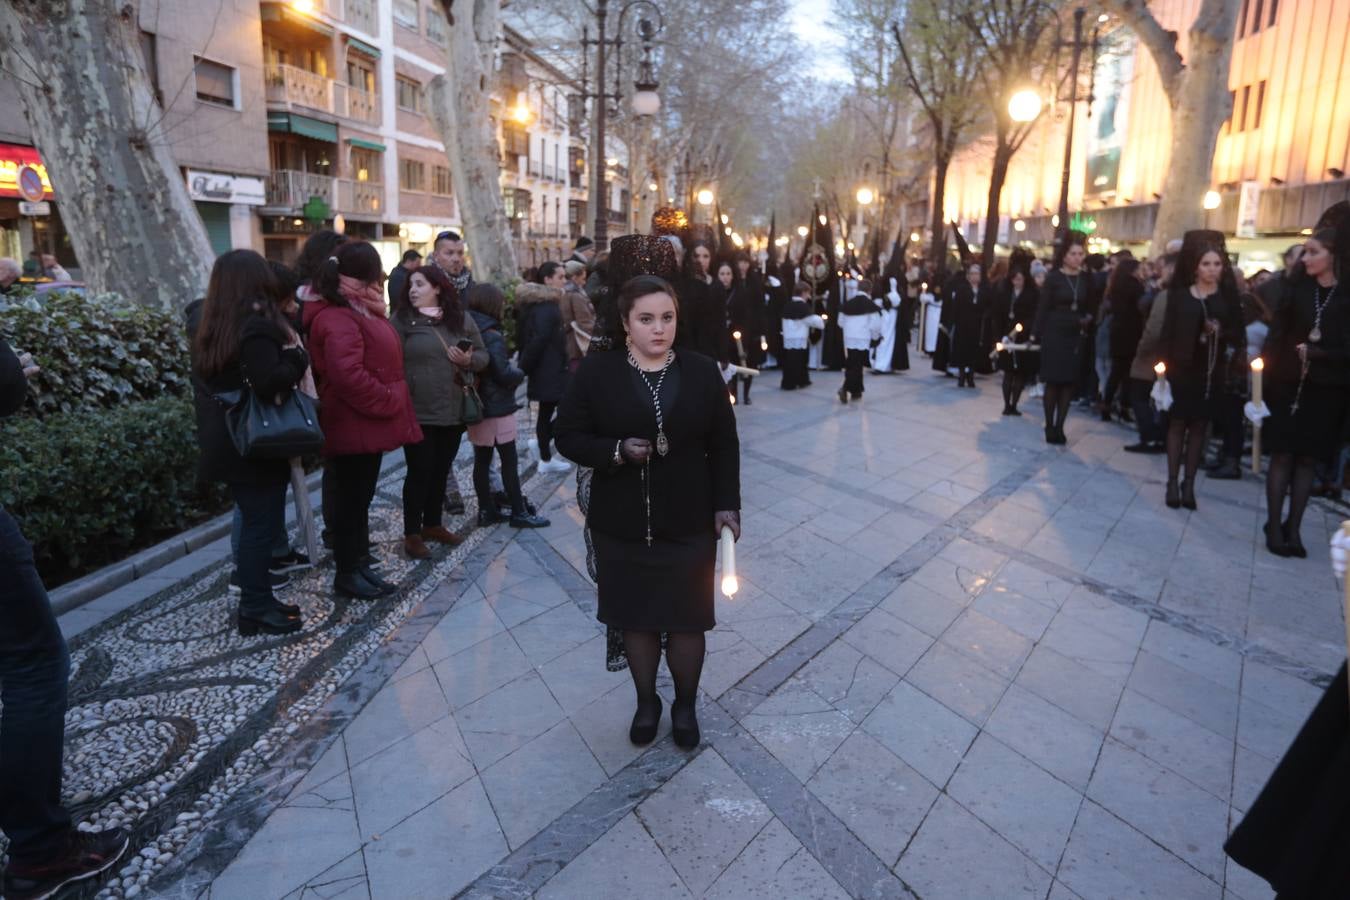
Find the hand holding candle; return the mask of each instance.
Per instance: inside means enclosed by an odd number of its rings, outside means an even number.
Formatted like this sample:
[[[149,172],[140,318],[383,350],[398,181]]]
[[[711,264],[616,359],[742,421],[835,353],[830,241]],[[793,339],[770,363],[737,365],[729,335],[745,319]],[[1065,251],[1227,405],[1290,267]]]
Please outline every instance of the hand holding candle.
[[[1263,376],[1264,362],[1262,358],[1258,357],[1251,361],[1252,376],[1251,391],[1251,403],[1259,411],[1263,405]],[[1259,419],[1253,423],[1252,455],[1251,466],[1253,474],[1259,474],[1261,454],[1261,437],[1262,423]]]
[[[736,573],[735,552],[735,538],[730,526],[723,525],[720,536],[723,574],[721,584],[722,593],[730,600],[740,589]]]
[[[738,330],[733,332],[733,338],[737,347],[739,357],[743,366],[746,362],[746,355],[742,340],[742,333]]]

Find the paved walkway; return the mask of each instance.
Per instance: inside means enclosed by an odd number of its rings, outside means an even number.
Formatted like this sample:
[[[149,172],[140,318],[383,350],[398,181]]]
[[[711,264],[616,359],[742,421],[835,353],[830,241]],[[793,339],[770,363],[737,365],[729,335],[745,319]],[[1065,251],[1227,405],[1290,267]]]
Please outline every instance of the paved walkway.
[[[704,677],[702,749],[684,754],[665,735],[645,753],[626,742],[633,701],[627,673],[607,673],[571,477],[530,482],[554,526],[539,532],[483,531],[448,558],[396,566],[404,591],[385,605],[333,605],[318,571],[297,592],[316,627],[263,649],[228,633],[221,566],[179,582],[78,638],[74,744],[93,734],[101,752],[72,752],[70,791],[89,813],[133,824],[141,854],[108,895],[232,898],[607,897],[1235,898],[1265,900],[1264,884],[1226,862],[1220,848],[1344,654],[1344,625],[1324,546],[1339,517],[1315,505],[1305,526],[1308,561],[1271,558],[1258,538],[1263,505],[1258,481],[1200,483],[1198,513],[1162,506],[1162,459],[1120,453],[1127,431],[1073,415],[1068,448],[1045,447],[1036,415],[1004,419],[992,378],[969,392],[923,368],[901,376],[869,377],[866,402],[843,409],[831,393],[839,376],[819,372],[810,391],[784,395],[762,378],[753,408],[740,408],[746,531],[739,550],[743,594],[720,605]],[[386,479],[375,518],[386,541],[397,534],[397,474]],[[107,748],[116,729],[135,748],[144,762],[120,766]]]

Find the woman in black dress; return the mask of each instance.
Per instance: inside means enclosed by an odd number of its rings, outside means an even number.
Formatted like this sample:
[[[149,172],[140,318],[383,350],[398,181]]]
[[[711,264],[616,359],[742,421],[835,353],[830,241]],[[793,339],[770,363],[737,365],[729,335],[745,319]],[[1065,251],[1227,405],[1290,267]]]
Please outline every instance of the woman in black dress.
[[[1144,291],[1144,284],[1139,276],[1140,262],[1132,258],[1120,258],[1107,280],[1102,315],[1111,315],[1111,325],[1109,339],[1110,361],[1110,373],[1103,391],[1102,419],[1109,422],[1111,407],[1119,395],[1119,417],[1126,420],[1129,371],[1143,331],[1144,321],[1140,306]]]
[[[616,297],[628,351],[587,355],[573,378],[563,402],[555,434],[560,453],[594,471],[587,520],[596,552],[599,621],[621,631],[638,698],[629,738],[639,746],[655,739],[662,709],[655,687],[663,633],[667,635],[666,658],[677,692],[671,711],[672,735],[678,746],[691,749],[700,741],[695,705],[705,650],[705,632],[715,627],[713,592],[717,537],[724,524],[740,537],[739,446],[734,413],[716,363],[700,354],[673,350],[679,309],[672,287],[659,277],[641,276],[624,284]]]
[[[1030,257],[1016,258],[1011,262],[1008,276],[996,285],[991,317],[995,333],[1002,336],[1005,341],[1020,344],[1028,343],[1040,293],[1029,274]],[[998,356],[998,367],[1003,372],[1002,387],[1004,403],[1003,415],[1021,416],[1017,407],[1028,377],[1034,376],[1040,355],[1033,351],[1018,351],[1002,350]]]
[[[718,282],[725,295],[725,305],[727,318],[726,337],[728,357],[736,364],[758,369],[762,365],[764,357],[762,346],[764,327],[763,284],[750,267],[746,256],[744,270],[748,272],[749,278],[742,274],[743,269],[739,257],[733,274],[730,263],[722,263],[718,270]],[[750,391],[753,377],[738,373],[732,381],[732,396],[735,397],[735,385],[738,381],[742,387],[744,405],[751,405]],[[741,336],[738,344],[735,336],[738,332]]]
[[[1168,461],[1167,507],[1195,509],[1194,483],[1204,451],[1206,432],[1210,421],[1217,415],[1226,386],[1225,375],[1233,355],[1244,352],[1245,336],[1237,287],[1221,233],[1210,231],[1186,232],[1166,301],[1159,349],[1173,397],[1166,441]],[[1186,479],[1177,489],[1184,443]]]
[[[1269,382],[1268,403],[1271,414],[1263,430],[1271,456],[1267,485],[1268,522],[1265,526],[1268,550],[1276,555],[1306,557],[1299,531],[1313,485],[1316,464],[1330,462],[1338,451],[1350,388],[1350,297],[1338,281],[1339,272],[1333,252],[1337,233],[1331,229],[1319,229],[1306,242],[1303,256],[1285,283],[1285,298],[1277,309],[1265,346]],[[1286,493],[1289,497],[1289,517],[1281,522]]]
[[[1091,309],[1092,278],[1082,268],[1086,253],[1086,242],[1082,233],[1070,232],[1056,249],[1053,268],[1047,273],[1041,290],[1032,339],[1041,345],[1040,379],[1044,385],[1045,441],[1050,444],[1067,444],[1064,425],[1080,371],[1084,340],[1083,332],[1092,322]]]
[[[975,388],[974,372],[979,364],[989,325],[990,303],[982,279],[981,265],[977,262],[969,262],[965,269],[965,278],[956,284],[951,295],[953,332],[951,344],[951,362],[958,370],[958,386]]]

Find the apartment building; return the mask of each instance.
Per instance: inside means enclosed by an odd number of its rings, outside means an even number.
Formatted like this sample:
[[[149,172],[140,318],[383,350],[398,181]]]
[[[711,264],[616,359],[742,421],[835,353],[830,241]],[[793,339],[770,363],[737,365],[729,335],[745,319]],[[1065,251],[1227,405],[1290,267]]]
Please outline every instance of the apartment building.
[[[1242,0],[1228,78],[1233,112],[1219,135],[1209,184],[1219,204],[1206,212],[1207,226],[1226,232],[1242,266],[1251,269],[1276,265],[1281,251],[1329,205],[1350,195],[1350,28],[1350,0]],[[1105,21],[1105,36],[1093,67],[1095,103],[1078,103],[1069,196],[1070,209],[1104,247],[1147,242],[1152,230],[1170,154],[1170,109],[1150,54],[1128,30]],[[1021,238],[1047,240],[1059,196],[1066,118],[1062,104],[1059,117],[1049,115],[1012,162],[999,225],[1002,244]],[[970,237],[982,232],[987,190],[987,146],[978,142],[955,161],[948,186],[947,217],[962,221]],[[1150,6],[1165,28],[1177,30],[1184,58],[1187,30],[1199,7],[1199,0],[1156,0]]]
[[[390,268],[409,247],[428,253],[438,232],[461,227],[448,160],[427,108],[428,84],[445,70],[449,26],[436,0],[148,0],[140,5],[143,50],[148,70],[166,109],[165,126],[186,183],[217,252],[248,246],[282,262],[294,261],[305,238],[317,228],[332,227],[373,242]],[[493,106],[503,145],[503,193],[523,266],[566,256],[586,217],[586,152],[578,134],[582,104],[568,78],[537,55],[522,36],[507,29],[500,47],[501,85]],[[21,116],[11,116],[0,127],[0,252],[22,258],[33,248],[57,253],[67,268],[77,265],[60,221],[60,204]],[[33,166],[45,181],[48,215],[22,215],[16,180],[22,166]],[[16,110],[20,102],[12,84],[0,83],[0,95]]]

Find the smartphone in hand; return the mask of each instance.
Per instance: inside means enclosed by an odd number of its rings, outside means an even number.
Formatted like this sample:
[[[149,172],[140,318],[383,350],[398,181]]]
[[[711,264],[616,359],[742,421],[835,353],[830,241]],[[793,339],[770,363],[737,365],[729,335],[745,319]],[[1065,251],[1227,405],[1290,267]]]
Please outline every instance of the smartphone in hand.
[[[455,346],[462,351],[468,353],[472,353],[474,349],[474,346],[471,340],[467,339],[460,339]]]

